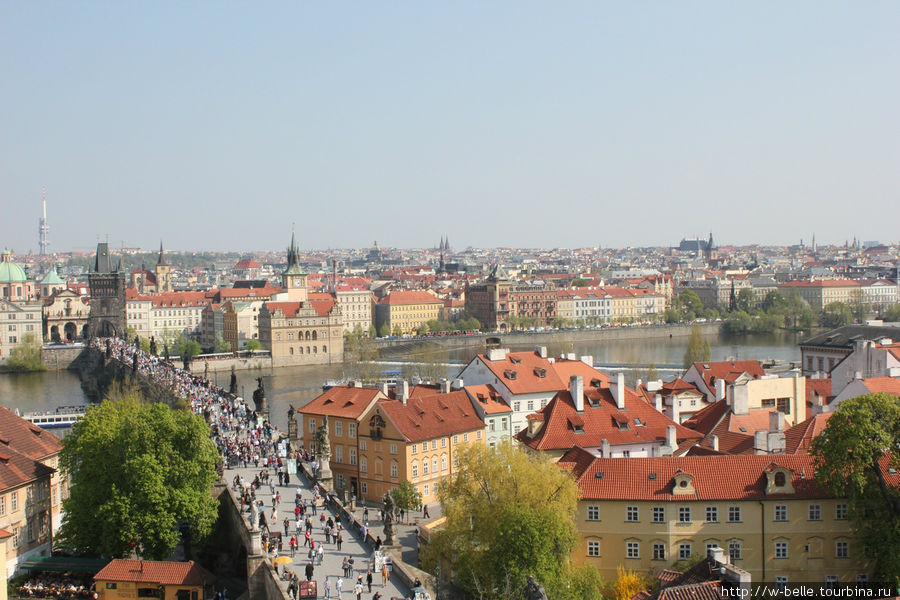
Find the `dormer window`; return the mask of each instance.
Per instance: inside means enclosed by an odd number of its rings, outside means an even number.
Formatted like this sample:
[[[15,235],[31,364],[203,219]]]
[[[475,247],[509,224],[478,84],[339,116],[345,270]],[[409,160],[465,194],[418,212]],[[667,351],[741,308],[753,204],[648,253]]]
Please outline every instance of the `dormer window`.
[[[793,473],[790,469],[771,463],[769,467],[766,471],[767,484],[766,489],[766,493],[784,493],[793,494],[795,491],[793,487]],[[803,475],[801,472],[801,479]]]
[[[678,472],[673,479],[673,486],[672,495],[692,495],[696,493],[693,484],[693,476],[684,472]]]

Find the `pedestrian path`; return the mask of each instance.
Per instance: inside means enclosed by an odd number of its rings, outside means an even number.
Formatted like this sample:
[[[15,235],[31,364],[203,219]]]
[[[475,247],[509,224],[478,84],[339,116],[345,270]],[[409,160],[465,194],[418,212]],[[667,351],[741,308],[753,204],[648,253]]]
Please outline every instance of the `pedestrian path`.
[[[321,520],[321,514],[337,523],[337,513],[327,506],[317,508],[313,515],[310,508],[313,494],[312,486],[303,478],[292,474],[289,486],[278,485],[278,479],[274,469],[268,469],[270,480],[275,486],[263,484],[256,491],[256,498],[263,501],[262,513],[266,518],[270,532],[280,532],[282,537],[282,549],[278,556],[292,556],[289,544],[290,537],[297,534],[295,514],[296,490],[300,488],[301,498],[306,507],[306,516],[312,520],[311,538],[317,547],[321,544],[324,550],[323,560],[309,558],[309,547],[304,547],[305,529],[302,525],[298,540],[298,547],[290,563],[279,567],[279,574],[284,567],[297,574],[300,579],[305,581],[306,565],[313,564],[313,579],[317,582],[319,598],[326,598],[326,576],[330,583],[330,599],[341,598],[355,599],[354,587],[360,577],[363,585],[362,599],[370,600],[380,593],[380,599],[407,598],[411,591],[395,576],[390,576],[382,586],[382,574],[374,571],[372,549],[362,542],[360,531],[354,531],[344,523],[342,533],[343,540],[340,551],[333,542],[325,539],[325,529]],[[225,469],[224,479],[230,486],[237,474],[248,483],[267,469],[244,467]],[[354,559],[350,577],[344,576],[342,565],[345,557]],[[280,493],[281,500],[273,514],[273,487],[275,492]],[[370,527],[375,534],[381,534],[379,519],[377,532],[374,523],[370,521]],[[371,592],[366,582],[369,571],[372,576]],[[284,521],[287,517],[289,523],[288,535],[285,535]],[[338,580],[342,581],[342,594],[337,593]],[[370,509],[370,513],[378,513],[378,509]]]

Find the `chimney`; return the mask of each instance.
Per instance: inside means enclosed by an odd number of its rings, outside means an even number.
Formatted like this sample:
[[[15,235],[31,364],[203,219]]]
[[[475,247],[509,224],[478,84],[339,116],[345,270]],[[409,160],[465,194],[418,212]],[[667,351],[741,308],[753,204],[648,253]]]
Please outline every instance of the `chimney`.
[[[569,353],[567,353],[566,358],[568,360],[572,360],[572,361],[576,360],[576,354],[573,352]]]
[[[570,394],[572,398],[577,412],[584,412],[584,385],[583,378],[577,375],[573,375],[570,377],[569,388]]]
[[[409,397],[409,383],[405,380],[403,380],[398,382],[396,390],[396,395],[397,399],[402,401],[405,406]]]
[[[610,448],[610,442],[606,439],[601,439],[601,454],[603,458],[610,458],[611,449]]]
[[[715,435],[711,435],[709,439],[710,447],[711,449],[715,451],[719,451],[719,441],[717,436]]]
[[[636,389],[640,387],[642,385],[643,381],[641,378],[637,378],[635,382],[635,387]]]
[[[362,382],[358,380],[354,380],[351,384],[352,387],[355,388],[362,388],[363,386]]]
[[[717,401],[721,400],[725,398],[725,380],[720,378],[716,380],[715,385],[715,400]]]
[[[862,372],[860,371],[855,371],[854,374],[854,380],[861,380],[862,378]]]
[[[625,410],[625,396],[624,373],[619,371],[616,375],[616,381],[614,393],[615,395],[615,399],[618,410]]]
[[[462,378],[458,378],[453,380],[451,385],[451,389],[456,390],[460,390],[464,388],[464,381]]]
[[[580,357],[580,360],[586,364],[587,366],[592,367],[594,366],[594,359],[593,355],[584,355]]]
[[[713,561],[718,565],[723,565],[728,564],[728,560],[725,552],[721,547],[715,546],[708,550],[708,558]]]
[[[545,359],[548,358],[547,346],[536,346],[534,350],[537,355],[541,358]]]
[[[768,433],[764,430],[760,430],[755,432],[754,437],[754,449],[756,454],[766,454],[768,450]]]
[[[677,446],[676,428],[674,425],[670,425],[666,427],[666,444],[671,450],[673,453]]]
[[[679,401],[676,396],[671,396],[672,406],[672,412],[671,419],[676,423],[681,423],[680,414],[680,406]]]
[[[508,350],[503,348],[492,348],[488,350],[487,359],[490,361],[500,361],[505,360]]]
[[[784,413],[777,411],[773,411],[769,413],[769,432],[783,432],[785,428],[785,417]]]
[[[662,413],[663,411],[662,400],[662,396],[660,393],[656,393],[654,396],[655,407],[656,411]]]
[[[389,390],[389,385],[387,382],[383,382],[379,384],[379,388],[382,394],[386,396],[388,396]]]
[[[442,378],[439,383],[440,383],[440,393],[445,394],[449,394],[451,387],[450,381],[446,378]]]

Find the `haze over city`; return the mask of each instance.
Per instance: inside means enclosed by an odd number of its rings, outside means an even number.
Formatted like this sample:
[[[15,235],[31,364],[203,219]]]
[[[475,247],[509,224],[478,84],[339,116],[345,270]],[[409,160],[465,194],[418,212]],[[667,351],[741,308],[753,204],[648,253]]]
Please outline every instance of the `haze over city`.
[[[676,245],[682,237],[715,233],[719,244],[794,244],[815,234],[821,245],[853,239],[895,242],[900,129],[898,65],[900,5],[886,1],[855,4],[803,2],[647,4],[579,3],[425,3],[122,4],[4,3],[0,9],[0,131],[0,196],[3,200],[2,243],[18,252],[36,251],[42,193],[46,190],[52,252],[86,248],[108,233],[112,244],[152,248],[164,237],[167,248],[182,250],[282,249],[293,221],[301,248],[362,247],[372,243],[405,247],[431,246],[445,232],[456,246],[550,247]]]

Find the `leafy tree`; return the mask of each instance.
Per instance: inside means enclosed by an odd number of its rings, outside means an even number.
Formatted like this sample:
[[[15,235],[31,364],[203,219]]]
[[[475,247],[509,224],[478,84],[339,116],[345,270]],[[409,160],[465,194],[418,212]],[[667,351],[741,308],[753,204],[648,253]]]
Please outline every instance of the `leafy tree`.
[[[455,582],[472,597],[490,599],[519,599],[530,574],[543,584],[550,598],[568,599],[599,598],[598,580],[573,566],[570,556],[575,543],[574,517],[579,492],[573,478],[545,457],[531,455],[510,444],[504,444],[495,449],[479,445],[468,446],[461,450],[459,471],[440,486],[438,494],[446,521],[443,529],[436,532],[423,552],[422,563],[427,570],[446,560],[455,575]],[[574,588],[568,585],[571,580],[580,582]]]
[[[789,305],[787,298],[777,290],[774,290],[767,293],[762,305],[763,310],[767,312],[777,312],[784,313],[788,311]]]
[[[884,315],[884,320],[890,322],[896,322],[900,321],[900,303],[893,306],[886,311]]]
[[[245,345],[245,349],[251,352],[261,349],[261,344],[259,340],[255,339],[249,339]]]
[[[407,511],[413,511],[418,509],[422,504],[422,495],[415,486],[407,480],[403,480],[398,487],[391,490],[391,494],[397,508]]]
[[[183,358],[187,353],[192,357],[196,357],[202,353],[202,349],[200,345],[197,341],[188,339],[182,332],[174,341],[174,349],[177,354]]]
[[[11,350],[5,366],[9,371],[45,371],[47,368],[42,362],[41,356],[42,344],[35,334],[31,333],[27,333],[22,337],[22,342]]]
[[[398,337],[402,335],[402,330],[400,326],[399,325],[395,325],[392,330],[391,336],[392,335]]]
[[[370,338],[374,338],[377,337],[377,333],[374,325],[370,325],[369,329],[368,330],[368,334]]]
[[[217,334],[214,348],[215,352],[222,353],[226,353],[232,351],[231,343],[225,340],[219,335]]]
[[[589,280],[581,278],[579,278],[572,281],[572,287],[586,287],[590,286],[592,282]]]
[[[654,363],[650,363],[647,370],[646,375],[646,381],[655,381],[659,379],[659,373]]]
[[[390,329],[387,324],[388,323],[384,323],[379,330],[378,337],[388,337],[390,334]]]
[[[617,574],[617,578],[614,587],[614,600],[630,600],[637,593],[650,587],[650,582],[643,574],[636,572],[632,569],[627,569],[622,565],[618,565],[616,570]]]
[[[132,552],[150,559],[163,559],[171,554],[179,540],[179,526],[187,525],[193,540],[201,540],[209,534],[217,517],[217,504],[209,492],[216,478],[217,452],[209,437],[209,429],[203,419],[187,411],[175,411],[162,404],[148,404],[139,392],[132,388],[111,396],[99,406],[91,409],[64,440],[60,458],[61,469],[71,476],[71,494],[64,502],[65,517],[56,541],[64,549],[77,555],[127,556]]]
[[[832,302],[824,306],[821,316],[821,324],[826,327],[831,328],[837,328],[849,324],[852,318],[850,307],[841,302]]]
[[[692,363],[699,362],[709,361],[711,354],[709,342],[703,338],[702,332],[699,325],[693,325],[686,350],[684,354],[683,363],[686,370]]]
[[[125,327],[125,338],[128,343],[132,343],[137,335],[136,329],[132,327]]]
[[[754,291],[749,288],[742,288],[737,294],[737,306],[739,310],[750,313],[754,308],[756,303]]]
[[[679,295],[679,301],[686,311],[690,311],[696,313],[700,312],[703,308],[702,302],[697,294],[692,290],[684,290]]]
[[[818,483],[837,496],[848,498],[853,526],[866,545],[879,550],[874,555],[877,580],[900,583],[900,553],[883,550],[900,548],[900,490],[887,481],[886,470],[900,468],[900,404],[895,396],[877,392],[842,401],[830,418],[824,431],[812,441],[810,452],[814,457],[816,467],[815,476]]]
[[[852,290],[849,306],[853,319],[858,323],[864,323],[869,311],[870,307],[861,289]]]

